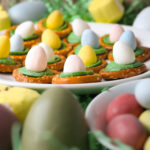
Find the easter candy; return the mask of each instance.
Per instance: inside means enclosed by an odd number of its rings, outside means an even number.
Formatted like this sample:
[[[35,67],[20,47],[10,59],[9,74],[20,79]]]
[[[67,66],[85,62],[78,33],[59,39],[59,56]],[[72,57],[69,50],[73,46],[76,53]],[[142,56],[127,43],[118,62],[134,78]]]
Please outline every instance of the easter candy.
[[[10,41],[8,37],[6,36],[0,36],[0,59],[3,58],[7,58],[9,54],[10,50]]]
[[[135,60],[135,55],[131,47],[129,46],[125,43],[121,41],[119,41],[115,43],[113,49],[113,53],[114,61],[118,64],[123,64],[121,65],[133,63]]]
[[[75,55],[70,55],[66,60],[64,66],[64,68],[63,72],[65,73],[69,73],[81,71],[85,71],[85,69],[86,71],[85,66],[83,62],[79,56]]]
[[[17,117],[12,113],[14,112],[12,112],[4,106],[2,105],[0,105],[0,121],[1,119],[0,128],[0,149],[3,150],[11,150],[12,148],[11,132],[13,125],[18,122],[18,121]]]
[[[149,136],[144,145],[144,149],[142,150],[150,150],[150,138]]]
[[[136,86],[135,89],[135,95],[137,100],[139,104],[145,108],[146,108],[150,109],[150,91],[149,93],[150,85],[150,79],[144,79],[140,81],[139,81]]]
[[[30,51],[28,53],[26,57],[25,64],[26,69],[32,71],[36,72],[40,72],[45,70],[47,66],[47,57],[45,52],[42,47],[38,46],[33,46],[35,47],[32,47]]]
[[[16,28],[15,33],[16,34],[20,35],[22,38],[25,38],[31,35],[33,35],[35,28],[34,30],[34,26],[33,22],[29,21],[27,21],[21,24]]]
[[[142,10],[137,16],[134,21],[133,26],[133,27],[144,30],[150,30],[150,22],[149,17],[150,11],[150,7],[147,7],[143,9]]]
[[[46,26],[50,29],[56,29],[63,25],[64,21],[63,16],[61,12],[62,11],[56,10],[52,12],[48,17],[46,22]]]
[[[80,36],[82,35],[83,31],[90,28],[88,24],[82,20],[78,18],[76,19],[72,22],[72,28],[75,35]]]
[[[22,37],[20,35],[14,34],[10,39],[10,44],[11,46],[10,50],[11,52],[18,51],[23,51],[24,49],[24,43]]]
[[[117,116],[110,121],[107,127],[107,133],[109,137],[113,139],[117,139],[126,144],[130,146],[135,150],[141,150],[145,141],[146,141],[147,135],[147,134],[144,128],[140,122],[139,122],[138,118],[133,115],[129,114],[124,114]]]
[[[109,38],[111,42],[117,42],[120,38],[121,35],[124,31],[123,27],[120,25],[117,24],[113,26],[109,34]]]
[[[150,133],[150,110],[147,110],[145,111],[140,115],[139,119],[142,124],[149,133]]]
[[[61,45],[61,41],[58,35],[53,31],[49,29],[47,29],[43,32],[42,37],[42,42],[49,45],[52,49],[59,49]]]
[[[55,57],[54,52],[50,46],[44,43],[40,43],[39,46],[42,47],[45,52],[47,56],[47,61],[50,61],[55,59]]]
[[[29,20],[34,21],[36,21],[40,19],[46,14],[47,14],[48,11],[46,6],[45,6],[44,2],[40,1],[31,1],[33,2],[25,1],[27,2],[22,2],[15,5],[9,9],[9,13],[11,20],[12,23],[15,24],[19,24]]]
[[[68,90],[64,88],[60,87],[51,87],[51,88],[44,92],[37,100],[32,106],[32,107],[29,112],[25,122],[24,124],[21,143],[21,150],[58,150],[63,149],[62,147],[69,149],[76,147],[81,150],[88,150],[88,128],[84,116],[82,109],[75,96]]]
[[[126,31],[121,35],[119,40],[127,44],[134,50],[136,49],[137,45],[135,36],[133,32],[129,30]]]
[[[88,29],[84,31],[82,35],[81,42],[82,46],[87,45],[91,46],[93,48],[99,48],[100,46],[99,39],[95,32],[91,31],[93,30]]]
[[[78,55],[82,60],[84,63],[86,67],[96,63],[97,61],[97,57],[94,51],[90,46],[86,45],[82,47],[78,54]]]

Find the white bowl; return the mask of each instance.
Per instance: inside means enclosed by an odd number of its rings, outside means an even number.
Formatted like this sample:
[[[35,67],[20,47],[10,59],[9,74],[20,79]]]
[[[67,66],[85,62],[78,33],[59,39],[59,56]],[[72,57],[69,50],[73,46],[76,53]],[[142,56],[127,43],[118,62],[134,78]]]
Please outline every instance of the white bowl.
[[[138,81],[140,81],[141,80],[136,80],[134,81],[133,81],[121,84],[114,87],[100,94],[92,101],[91,102],[88,106],[85,113],[87,121],[91,130],[95,135],[98,141],[102,144],[108,148],[112,150],[121,150],[120,148],[115,145],[114,145],[109,141],[105,140],[99,136],[97,136],[95,131],[100,130],[104,132],[105,134],[106,122],[106,111],[109,104],[115,97],[121,94],[126,93],[132,93],[133,95],[135,87]]]

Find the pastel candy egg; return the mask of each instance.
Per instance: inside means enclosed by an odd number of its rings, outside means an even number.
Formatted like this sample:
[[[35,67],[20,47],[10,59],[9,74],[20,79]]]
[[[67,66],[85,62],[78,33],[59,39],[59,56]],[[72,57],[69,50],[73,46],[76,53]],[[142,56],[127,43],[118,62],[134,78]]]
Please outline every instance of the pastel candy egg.
[[[61,41],[58,35],[53,31],[49,29],[48,29],[44,31],[42,35],[42,42],[49,45],[51,48],[56,49],[60,48],[61,44]]]
[[[124,31],[123,27],[120,25],[117,24],[113,26],[109,34],[109,38],[111,42],[115,42],[119,40],[121,35]]]
[[[66,60],[65,65],[64,63],[64,68],[63,72],[65,73],[69,73],[81,71],[85,71],[85,69],[86,71],[85,66],[83,62],[79,56],[75,55],[70,55]]]
[[[20,35],[22,38],[29,37],[27,36],[33,35],[35,28],[34,30],[34,26],[33,22],[29,21],[27,21],[21,24],[16,28],[15,33],[16,34]]]
[[[75,35],[80,36],[82,35],[83,31],[90,28],[88,24],[82,20],[78,18],[76,19],[72,22],[72,28]]]
[[[10,44],[11,46],[10,50],[11,52],[18,51],[23,51],[24,49],[24,43],[22,37],[20,35],[14,34],[10,39]]]
[[[121,41],[119,41],[115,43],[113,49],[113,54],[114,60],[117,64],[121,64],[123,65],[133,63],[135,60],[135,55],[131,47],[129,46],[125,43]]]
[[[133,26],[133,27],[144,30],[150,30],[150,21],[149,17],[150,11],[150,7],[147,7],[143,9],[142,10],[137,16],[134,21]]]
[[[47,61],[50,61],[55,59],[55,57],[54,52],[50,46],[44,43],[40,43],[39,46],[42,47],[45,52],[47,57]]]
[[[90,46],[86,45],[87,46],[83,46],[79,52],[78,55],[82,60],[84,63],[84,64],[86,67],[96,63],[97,61],[97,57],[94,51]]]
[[[146,108],[150,109],[150,91],[149,93],[150,85],[150,79],[144,79],[140,81],[139,81],[136,86],[135,89],[135,95],[137,100],[139,104],[145,108]]]
[[[120,41],[121,41],[127,44],[134,50],[136,49],[137,45],[135,36],[133,32],[129,30],[125,31],[120,37]]]
[[[142,124],[149,133],[150,133],[150,110],[147,110],[145,111],[140,115],[139,119]]]
[[[144,149],[142,150],[150,150],[150,136],[146,141],[144,145]]]
[[[10,50],[10,41],[8,37],[6,36],[0,36],[0,59],[3,58],[7,58],[9,54]]]
[[[49,15],[47,19],[46,24],[49,29],[54,29],[59,28],[62,24],[63,26],[64,21],[63,16],[61,12],[62,11],[56,10],[54,11]]]
[[[91,31],[93,30],[88,29],[84,31],[82,35],[81,42],[82,46],[87,45],[91,46],[93,48],[99,48],[100,46],[99,39],[95,32]]]
[[[45,52],[42,47],[38,46],[33,46],[35,47],[32,47],[30,51],[28,53],[26,57],[25,64],[26,69],[32,71],[36,72],[40,72],[45,70],[47,66],[47,57]]]

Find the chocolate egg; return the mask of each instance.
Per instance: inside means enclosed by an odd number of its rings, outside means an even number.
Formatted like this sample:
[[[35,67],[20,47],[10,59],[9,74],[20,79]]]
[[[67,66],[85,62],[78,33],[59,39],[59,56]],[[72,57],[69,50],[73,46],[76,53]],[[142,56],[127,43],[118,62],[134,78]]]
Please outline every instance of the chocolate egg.
[[[81,71],[85,71],[85,69],[86,71],[85,66],[83,62],[79,56],[75,55],[70,55],[66,60],[65,65],[64,63],[64,68],[63,72],[66,73],[76,72]]]
[[[66,148],[71,149],[72,147],[76,147],[79,149],[84,150],[88,150],[88,128],[86,123],[82,109],[75,96],[68,90],[64,88],[60,87],[51,87],[51,88],[44,92],[32,106],[32,107],[29,112],[25,122],[24,124],[21,143],[21,150],[58,150],[62,149],[63,145]]]
[[[8,37],[6,36],[0,36],[0,58],[7,58],[9,54],[10,50],[10,41]]]
[[[18,120],[16,116],[8,109],[5,106],[1,105],[0,106],[0,121],[1,119],[0,128],[0,149],[3,150],[11,150],[12,148],[12,141],[11,134],[11,130],[14,124],[18,122]]]
[[[33,46],[35,47],[32,47],[30,51],[28,53],[26,57],[25,64],[26,69],[32,71],[36,72],[40,72],[45,70],[47,66],[47,57],[45,52],[42,47],[38,46]]]
[[[133,27],[144,30],[150,30],[150,22],[149,17],[150,11],[150,7],[147,7],[143,9],[142,10],[137,16],[134,21],[133,26]]]
[[[58,35],[53,31],[49,29],[48,29],[44,31],[42,35],[42,42],[49,45],[51,48],[56,49],[60,48],[61,44],[61,41]]]
[[[62,11],[56,10],[54,11],[49,15],[47,19],[46,24],[49,29],[56,29],[60,27],[62,24],[63,26],[64,21],[63,16],[61,12]]]
[[[121,65],[133,63],[135,60],[135,55],[131,47],[125,43],[121,41],[119,41],[115,43],[113,49],[113,53],[114,61],[118,64],[123,64]]]
[[[55,59],[55,57],[53,49],[48,45],[44,43],[40,43],[39,46],[42,47],[45,52],[47,56],[47,61],[50,61]]]
[[[82,20],[78,18],[76,19],[72,22],[72,26],[74,34],[78,36],[81,36],[84,30],[89,29],[90,28],[88,24]]]
[[[109,38],[111,42],[117,42],[120,38],[120,37],[124,31],[123,27],[120,25],[117,24],[113,26],[109,34]]]
[[[87,29],[83,32],[82,36],[81,41],[82,46],[87,45],[91,46],[93,48],[99,48],[100,47],[99,38],[96,34],[96,33],[89,29]]]
[[[121,35],[119,40],[127,44],[134,50],[136,49],[137,45],[135,36],[133,32],[129,30],[126,31]]]
[[[22,37],[19,35],[16,34],[14,35],[10,38],[10,43],[11,47],[10,50],[11,52],[18,51],[23,51],[24,49],[24,43]]]
[[[136,86],[135,89],[135,95],[137,100],[139,104],[145,108],[146,108],[150,109],[150,91],[149,93],[150,85],[150,79],[144,79],[140,81],[139,81]]]
[[[20,35],[22,38],[25,38],[31,35],[33,35],[35,28],[34,30],[34,26],[33,22],[29,21],[27,21],[21,24],[16,28],[15,33],[16,34]]]
[[[97,57],[94,50],[90,47],[90,46],[86,45],[82,47],[78,54],[78,55],[84,63],[86,67],[96,63],[97,61]]]

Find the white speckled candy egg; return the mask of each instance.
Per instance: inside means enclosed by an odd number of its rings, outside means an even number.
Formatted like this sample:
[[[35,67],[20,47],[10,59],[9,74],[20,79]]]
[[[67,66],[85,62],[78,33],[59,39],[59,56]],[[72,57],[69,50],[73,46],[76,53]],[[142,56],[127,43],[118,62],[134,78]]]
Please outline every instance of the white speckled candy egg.
[[[137,16],[134,21],[133,26],[133,27],[144,30],[150,30],[150,18],[149,20],[150,16],[150,7],[147,7],[143,9]]]
[[[16,28],[15,33],[16,34],[20,35],[22,38],[29,37],[27,36],[33,35],[35,28],[34,30],[34,26],[33,22],[29,21],[27,21],[21,24]]]
[[[82,20],[78,18],[76,19],[72,22],[72,26],[74,34],[78,36],[81,36],[83,32],[85,29],[89,29],[90,28],[88,24]]]
[[[70,55],[66,60],[65,65],[64,63],[64,68],[63,72],[65,73],[69,73],[81,71],[85,71],[86,69],[84,64],[80,57],[76,55]]]
[[[11,46],[10,50],[11,52],[18,51],[23,51],[24,49],[24,43],[22,37],[20,35],[14,34],[10,39],[10,44]]]
[[[129,30],[125,31],[120,37],[120,41],[121,41],[127,44],[134,50],[136,49],[137,45],[135,36],[133,32]]]
[[[137,83],[137,84],[135,88],[135,95],[137,100],[139,104],[145,108],[146,108],[150,109],[150,79],[143,79],[141,80]]]
[[[113,49],[113,53],[114,61],[118,64],[124,64],[122,65],[126,64],[129,64],[134,62],[135,60],[135,55],[131,47],[129,46],[125,43],[121,41],[119,41],[115,43]]]
[[[117,24],[113,26],[109,34],[109,38],[111,42],[117,42],[120,38],[121,35],[124,31],[123,27],[120,25]]]
[[[45,70],[47,66],[47,57],[45,52],[42,47],[38,46],[33,46],[35,47],[32,47],[30,51],[28,53],[26,57],[25,64],[26,69],[32,71],[36,72],[40,72]]]
[[[43,48],[47,56],[47,61],[50,61],[55,59],[55,57],[54,52],[50,46],[44,43],[40,43],[39,46]]]
[[[81,42],[82,46],[88,45],[92,47],[93,48],[99,48],[100,46],[99,39],[95,32],[91,31],[93,30],[87,29],[83,32],[81,39]]]

